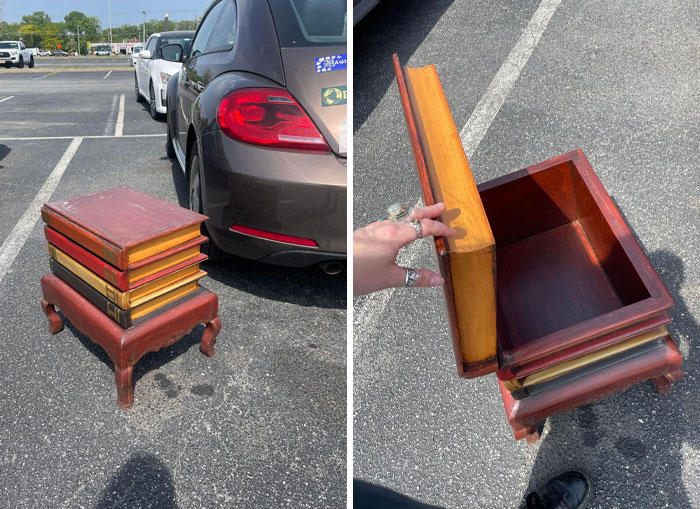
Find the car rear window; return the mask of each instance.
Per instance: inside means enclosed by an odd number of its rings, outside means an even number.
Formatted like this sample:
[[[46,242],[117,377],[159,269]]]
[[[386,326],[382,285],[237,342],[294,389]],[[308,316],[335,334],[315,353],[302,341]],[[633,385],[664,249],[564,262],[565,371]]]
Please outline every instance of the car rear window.
[[[345,45],[347,40],[347,8],[345,0],[268,0],[270,5],[281,47]]]
[[[161,52],[161,48],[167,45],[172,44],[180,44],[183,48],[183,54],[186,53],[189,48],[190,44],[192,40],[193,34],[189,34],[187,35],[175,35],[169,36],[165,35],[160,37],[158,42],[157,51],[157,58],[162,58]]]

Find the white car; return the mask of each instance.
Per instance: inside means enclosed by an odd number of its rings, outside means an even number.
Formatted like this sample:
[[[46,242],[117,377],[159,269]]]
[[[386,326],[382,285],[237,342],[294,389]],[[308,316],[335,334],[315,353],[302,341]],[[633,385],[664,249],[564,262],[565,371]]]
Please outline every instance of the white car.
[[[26,48],[23,42],[19,41],[0,41],[0,61],[4,61],[5,67],[9,68],[14,65],[19,68],[22,68],[26,65],[32,69],[34,66],[34,56],[31,50]]]
[[[143,48],[143,47],[139,46],[133,48],[133,51],[130,57],[130,64],[131,66],[135,66],[138,58],[138,54],[140,53]]]
[[[40,50],[39,52],[39,56],[49,56],[51,55],[51,51],[47,50]]]
[[[142,96],[148,100],[151,117],[157,119],[166,113],[166,93],[168,80],[180,70],[182,64],[178,62],[167,61],[162,58],[161,50],[165,46],[178,43],[182,48],[182,54],[186,54],[195,31],[178,31],[174,32],[153,33],[148,39],[143,49],[138,55],[135,67],[135,93],[137,101],[141,101]]]

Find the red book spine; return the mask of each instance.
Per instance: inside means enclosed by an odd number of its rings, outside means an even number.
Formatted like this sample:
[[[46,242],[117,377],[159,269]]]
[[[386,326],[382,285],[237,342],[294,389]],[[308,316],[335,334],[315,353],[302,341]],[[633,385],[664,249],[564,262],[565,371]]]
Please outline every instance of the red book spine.
[[[44,231],[46,239],[52,244],[65,253],[108,282],[122,291],[128,290],[128,282],[127,273],[117,269],[83,248],[73,242],[57,231],[45,225]]]
[[[126,250],[118,247],[88,231],[45,206],[41,208],[42,219],[47,225],[63,234],[104,260],[122,270],[127,267],[127,255]]]

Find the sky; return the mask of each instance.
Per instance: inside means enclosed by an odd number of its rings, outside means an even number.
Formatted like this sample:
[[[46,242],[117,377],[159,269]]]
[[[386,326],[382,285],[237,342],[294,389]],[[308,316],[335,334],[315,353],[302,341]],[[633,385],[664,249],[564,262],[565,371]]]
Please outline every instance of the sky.
[[[213,0],[111,0],[112,26],[120,26],[124,24],[140,24],[143,19],[142,11],[147,11],[146,19],[162,19],[167,11],[170,20],[177,20],[200,18]],[[0,21],[15,22],[21,21],[22,16],[37,11],[43,11],[49,15],[54,22],[62,21],[65,15],[74,10],[80,11],[89,16],[96,16],[100,19],[103,28],[109,28],[108,5],[108,0],[63,0],[59,1],[37,0],[0,0]]]

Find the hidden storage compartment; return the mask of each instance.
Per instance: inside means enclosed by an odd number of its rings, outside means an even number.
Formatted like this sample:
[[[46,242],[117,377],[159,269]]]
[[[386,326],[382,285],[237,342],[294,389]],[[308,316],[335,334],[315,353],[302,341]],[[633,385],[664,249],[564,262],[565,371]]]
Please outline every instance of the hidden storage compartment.
[[[551,334],[616,311],[650,297],[650,293],[620,242],[618,235],[631,235],[628,228],[615,228],[613,211],[605,210],[607,201],[594,194],[603,188],[596,189],[588,175],[582,174],[570,159],[548,167],[527,169],[481,185],[479,191],[496,243],[496,273],[499,352],[509,352]]]

